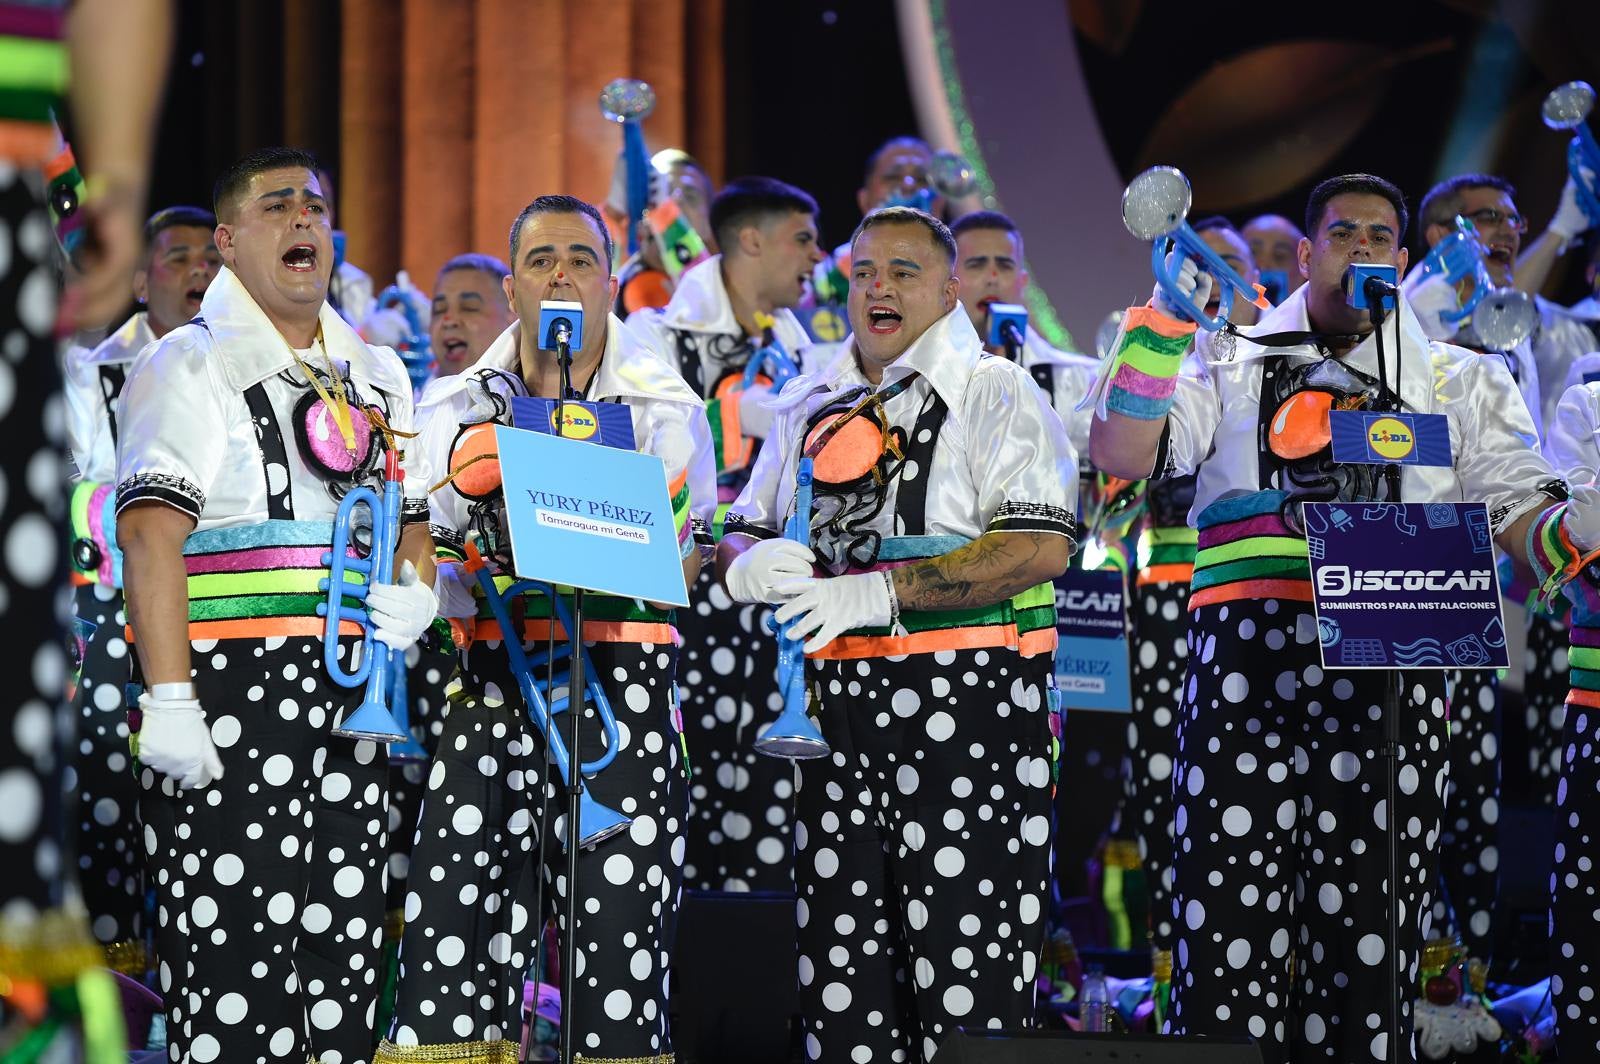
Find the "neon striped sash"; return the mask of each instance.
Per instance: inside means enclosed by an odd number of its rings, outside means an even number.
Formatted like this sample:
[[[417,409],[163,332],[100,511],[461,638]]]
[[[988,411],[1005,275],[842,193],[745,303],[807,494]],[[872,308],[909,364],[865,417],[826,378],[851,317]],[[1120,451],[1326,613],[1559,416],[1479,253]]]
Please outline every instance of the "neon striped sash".
[[[1186,526],[1174,527],[1147,527],[1140,532],[1137,544],[1137,586],[1144,586],[1159,583],[1189,583],[1193,577],[1197,548],[1198,532],[1193,528]]]
[[[1594,625],[1574,623],[1570,629],[1569,672],[1570,689],[1566,700],[1568,704],[1600,709],[1600,616],[1591,614],[1586,619]]]
[[[1057,642],[1054,589],[1048,582],[1026,590],[1008,600],[994,605],[965,610],[901,611],[899,622],[903,633],[895,634],[887,627],[859,629],[839,637],[815,654],[806,655],[813,660],[845,660],[966,649],[1011,648],[1025,657],[1054,652]],[[883,571],[944,554],[972,542],[960,536],[910,536],[885,538],[876,565],[851,572]]]
[[[1283,491],[1263,491],[1212,503],[1200,515],[1189,609],[1225,602],[1243,600],[1278,599],[1309,602],[1313,600],[1306,540],[1283,523],[1280,510],[1287,496]]]
[[[188,579],[190,639],[263,638],[278,636],[322,636],[327,622],[316,614],[317,605],[326,601],[326,592],[318,590],[318,581],[329,576],[321,556],[330,549],[334,529],[331,522],[269,520],[257,524],[192,533],[183,544]],[[363,635],[360,624],[341,621],[340,634]],[[361,579],[350,572],[352,582]]]
[[[675,644],[680,641],[675,625],[675,611],[660,609],[636,599],[619,597],[598,592],[588,592],[584,599],[583,636],[586,642]],[[524,618],[523,642],[548,639],[553,634],[558,641],[569,637],[559,621],[553,621],[550,599],[542,593],[529,591],[519,596]],[[486,601],[481,601],[471,635],[471,643],[503,640],[503,634]],[[502,592],[519,578],[509,575],[495,575],[495,586]],[[557,590],[570,611],[572,588],[558,585]],[[516,617],[516,606],[511,606],[512,617]]]

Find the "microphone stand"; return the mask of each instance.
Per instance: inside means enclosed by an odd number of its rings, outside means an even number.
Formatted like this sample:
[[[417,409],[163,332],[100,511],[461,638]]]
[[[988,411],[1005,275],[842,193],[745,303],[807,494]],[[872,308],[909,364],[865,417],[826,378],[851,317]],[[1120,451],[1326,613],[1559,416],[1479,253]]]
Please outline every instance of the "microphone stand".
[[[577,912],[580,819],[583,785],[579,739],[581,720],[586,708],[586,685],[582,636],[584,591],[573,588],[572,629],[568,634],[570,643],[568,708],[570,721],[566,740],[569,753],[567,786],[568,802],[566,833],[566,871],[567,889],[564,912],[567,933],[562,953],[561,992],[561,1015],[558,1061],[572,1064],[575,1029],[575,964],[577,953]],[[556,403],[557,436],[565,437],[564,405],[567,401],[581,398],[572,386],[571,327],[562,320],[554,325],[558,364],[560,371],[560,393]],[[552,600],[552,625],[557,618]]]
[[[1400,726],[1401,676],[1398,668],[1385,669],[1385,686],[1383,699],[1384,733],[1382,756],[1385,762],[1385,815],[1388,892],[1387,912],[1388,950],[1387,981],[1389,985],[1387,1059],[1394,1064],[1400,1062],[1401,995],[1405,980],[1401,968],[1401,952],[1399,946],[1400,869],[1397,803],[1401,735]],[[1396,328],[1395,377],[1393,392],[1388,388],[1382,332],[1385,316],[1383,299],[1393,292],[1398,320],[1398,291],[1382,292],[1369,280],[1367,293],[1377,352],[1381,399],[1386,407],[1395,410],[1403,409],[1399,336]],[[1389,502],[1401,503],[1401,478],[1398,464],[1386,463],[1383,471]],[[1420,919],[1420,913],[1412,913],[1413,919]]]

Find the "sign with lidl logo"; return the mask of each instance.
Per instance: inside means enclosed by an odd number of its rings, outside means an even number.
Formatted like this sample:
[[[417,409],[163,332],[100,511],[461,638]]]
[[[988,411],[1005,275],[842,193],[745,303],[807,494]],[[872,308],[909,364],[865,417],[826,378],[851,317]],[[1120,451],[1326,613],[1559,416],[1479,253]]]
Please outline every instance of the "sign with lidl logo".
[[[635,449],[631,412],[626,404],[585,402],[570,400],[560,404],[551,399],[516,396],[511,399],[512,420],[515,427],[575,440],[580,440],[628,450]],[[562,430],[558,432],[558,407]]]
[[[1330,415],[1333,456],[1336,462],[1359,464],[1451,466],[1452,458],[1447,417],[1440,414],[1333,410]]]

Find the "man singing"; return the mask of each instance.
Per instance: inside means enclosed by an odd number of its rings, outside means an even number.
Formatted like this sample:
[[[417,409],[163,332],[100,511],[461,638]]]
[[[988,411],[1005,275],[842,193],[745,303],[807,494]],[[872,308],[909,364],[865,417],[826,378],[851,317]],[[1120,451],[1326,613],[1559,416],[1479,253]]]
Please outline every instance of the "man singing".
[[[804,644],[809,683],[821,699],[816,717],[832,756],[801,762],[796,828],[800,987],[810,1061],[928,1059],[953,1027],[1028,1025],[1050,873],[1054,620],[1052,579],[1066,569],[1073,548],[1076,457],[1060,421],[1022,367],[986,353],[958,299],[955,240],[939,220],[911,207],[871,211],[852,240],[849,315],[855,340],[827,370],[792,381],[776,400],[777,416],[745,489],[729,514],[718,563],[730,598],[779,606],[776,619]],[[780,536],[796,499],[796,468],[806,458],[816,474],[808,544]]]
[[[326,302],[333,242],[313,159],[295,149],[271,148],[249,154],[219,178],[215,198],[217,248],[225,266],[205,292],[198,317],[142,352],[127,376],[118,449],[117,537],[123,551],[127,609],[145,687],[136,737],[146,858],[160,900],[157,941],[171,1055],[184,1060],[358,1064],[369,1059],[383,909],[385,751],[380,745],[329,733],[361,701],[362,691],[337,684],[323,661],[326,620],[316,615],[341,498],[359,484],[378,485],[386,454],[411,427],[410,381],[394,352],[369,348]],[[395,583],[375,585],[364,596],[376,639],[403,653],[436,614],[422,466],[407,456]],[[339,651],[348,669],[357,639],[344,638]],[[345,621],[340,635],[360,636],[360,626]]]
[[[1170,1029],[1175,1033],[1251,1034],[1271,1064],[1287,1060],[1387,1061],[1391,948],[1414,980],[1434,879],[1445,770],[1445,691],[1438,671],[1402,674],[1397,824],[1402,882],[1386,885],[1383,724],[1386,677],[1381,671],[1325,671],[1320,664],[1301,504],[1306,501],[1486,502],[1500,547],[1554,585],[1600,545],[1600,521],[1591,499],[1566,503],[1566,490],[1530,442],[1532,422],[1503,363],[1428,339],[1402,297],[1384,328],[1387,366],[1380,375],[1378,340],[1366,311],[1348,305],[1343,285],[1351,264],[1382,263],[1404,271],[1406,208],[1395,186],[1368,174],[1324,180],[1311,193],[1298,263],[1309,281],[1266,316],[1203,390],[1177,374],[1194,325],[1159,292],[1149,306],[1130,310],[1108,371],[1110,389],[1090,438],[1096,466],[1123,477],[1198,474],[1192,517],[1200,531],[1190,609],[1190,660],[1178,736],[1173,914],[1178,925]],[[1311,389],[1356,406],[1372,403],[1447,416],[1454,453],[1449,466],[1346,465],[1332,459],[1326,418],[1301,418],[1299,399]],[[1410,986],[1400,987],[1402,1059],[1412,1058]],[[1210,282],[1190,260],[1182,264],[1184,287],[1202,304]],[[1390,902],[1400,905],[1400,941],[1387,941]]]
[[[512,580],[493,425],[508,424],[512,396],[560,397],[563,376],[554,351],[541,349],[536,329],[542,300],[578,301],[585,311],[581,346],[572,352],[571,383],[587,402],[623,404],[630,412],[637,450],[660,458],[669,484],[686,587],[698,576],[715,502],[714,465],[702,401],[666,360],[647,347],[611,313],[617,290],[609,232],[595,207],[569,196],[547,195],[530,202],[511,226],[508,296],[520,320],[499,336],[473,368],[433,390],[420,448],[446,479],[431,496],[431,518],[440,549],[440,611],[459,633],[462,696],[450,702],[431,768],[409,874],[395,1019],[377,1060],[515,1060],[525,977],[546,920],[531,902],[537,893],[564,915],[565,788],[547,767],[547,742],[534,728],[502,640],[515,637],[532,649],[568,639],[546,596],[531,591],[505,604],[516,633],[505,632],[463,559],[489,558],[501,590]],[[665,981],[672,957],[688,801],[674,689],[677,635],[670,607],[594,592],[586,596],[583,628],[593,680],[602,685],[620,729],[614,761],[584,785],[595,800],[632,818],[627,832],[584,849],[579,858],[576,1000],[564,1002],[563,1021],[575,1025],[574,1045],[585,1061],[673,1061]],[[594,761],[606,749],[593,702],[587,704],[579,761]],[[551,829],[540,834],[551,802]]]

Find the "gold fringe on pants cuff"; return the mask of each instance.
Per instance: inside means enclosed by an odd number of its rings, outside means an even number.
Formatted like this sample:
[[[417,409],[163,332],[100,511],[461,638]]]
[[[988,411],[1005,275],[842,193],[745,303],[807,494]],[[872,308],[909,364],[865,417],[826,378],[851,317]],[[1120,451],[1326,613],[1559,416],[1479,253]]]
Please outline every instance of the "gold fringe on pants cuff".
[[[399,1046],[384,1038],[373,1057],[373,1064],[486,1064],[519,1064],[520,1046],[506,1039],[488,1043],[483,1041],[411,1046]]]

